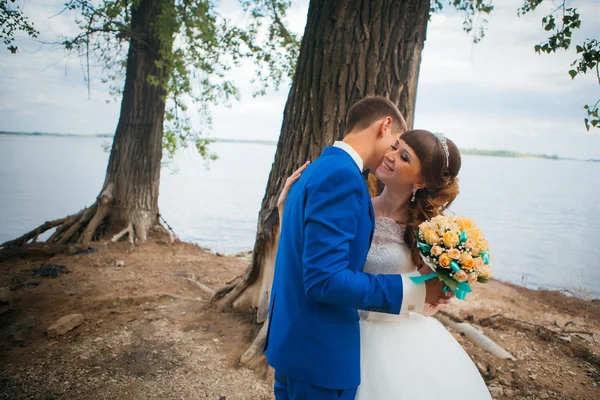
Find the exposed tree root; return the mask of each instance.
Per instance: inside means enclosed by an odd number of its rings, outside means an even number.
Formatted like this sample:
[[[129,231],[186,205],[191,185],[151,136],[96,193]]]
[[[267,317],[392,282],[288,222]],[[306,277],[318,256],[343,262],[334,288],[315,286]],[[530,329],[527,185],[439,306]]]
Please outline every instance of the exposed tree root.
[[[254,368],[261,365],[265,362],[262,350],[266,337],[268,325],[268,321],[265,321],[250,347],[246,351],[240,358],[240,363],[249,367]]]
[[[256,323],[263,325],[250,346],[240,358],[240,363],[256,370],[261,370],[266,376],[272,373],[267,364],[266,359],[261,350],[266,337],[267,324],[271,287],[278,241],[278,231],[279,227],[277,210],[275,209],[265,223],[270,227],[258,237],[254,248],[252,262],[248,267],[243,277],[238,277],[216,292],[212,299],[212,303],[218,311],[256,312]]]
[[[18,246],[6,248],[0,250],[0,262],[11,258],[29,256],[51,257],[57,254],[67,253],[76,250],[72,246],[64,245],[40,243],[34,243],[24,246]]]
[[[173,243],[175,239],[173,232],[168,230],[158,222],[159,213],[153,214],[147,211],[138,211],[128,212],[110,205],[112,198],[109,191],[105,190],[94,204],[74,214],[56,220],[48,221],[23,235],[0,245],[0,259],[6,259],[10,257],[36,254],[50,256],[88,247],[91,242],[100,240],[104,235],[122,229],[116,234],[109,237],[113,243],[128,234],[129,243],[133,246],[136,240],[144,241],[147,236],[147,231],[152,230],[169,237],[169,242]],[[44,241],[38,242],[39,237],[52,229],[56,230]],[[126,224],[125,229],[121,228]],[[114,218],[116,214],[119,218]]]
[[[77,242],[81,229],[91,220],[95,211],[96,206],[94,205],[83,210],[80,215],[78,219],[72,219],[68,221],[72,224],[69,227],[66,223],[64,232],[56,238],[56,243],[63,244]]]
[[[34,244],[37,240],[38,236],[48,230],[63,224],[71,217],[66,217],[59,219],[45,222],[45,223],[31,231],[30,231],[16,239],[3,243],[0,247],[4,248],[16,246],[19,246],[28,242],[33,239]]]
[[[116,242],[122,237],[127,234],[129,235],[129,241],[132,246],[134,246],[134,237],[133,224],[130,222],[127,227],[112,237],[111,240],[112,242]]]

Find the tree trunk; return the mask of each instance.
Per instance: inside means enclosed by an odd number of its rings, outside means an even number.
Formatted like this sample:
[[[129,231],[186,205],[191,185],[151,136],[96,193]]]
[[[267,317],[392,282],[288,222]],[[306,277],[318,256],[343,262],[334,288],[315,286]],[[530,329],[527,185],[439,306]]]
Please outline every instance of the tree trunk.
[[[219,309],[256,310],[256,322],[263,323],[267,316],[278,238],[279,224],[276,202],[287,177],[305,161],[317,159],[324,147],[343,137],[346,112],[355,102],[369,95],[383,95],[392,100],[399,107],[409,126],[413,124],[418,74],[430,10],[430,0],[375,0],[367,2],[357,0],[331,1],[311,0],[307,21],[295,74],[284,112],[284,118],[275,158],[260,211],[252,263],[248,268],[244,277],[219,291],[214,299]],[[246,362],[254,362],[265,335],[259,334],[255,342],[241,359]]]
[[[116,227],[120,230],[130,224],[137,238],[143,242],[146,238],[147,232],[158,223],[158,202],[162,149],[163,122],[165,111],[165,90],[163,86],[148,83],[148,76],[153,76],[163,82],[168,78],[166,68],[158,68],[157,63],[161,61],[160,53],[163,45],[155,33],[153,26],[158,23],[162,0],[146,0],[141,2],[132,15],[132,31],[139,34],[139,38],[134,37],[130,44],[127,63],[127,71],[120,116],[113,143],[103,188],[98,198],[99,203],[106,206],[106,213],[110,215],[107,222],[109,227]],[[172,42],[167,44],[170,48]]]
[[[166,0],[142,0],[132,5],[130,43],[128,54],[125,84],[118,125],[114,137],[104,184],[95,204],[73,215],[46,223],[17,239],[3,244],[1,248],[20,246],[37,240],[38,235],[49,229],[57,228],[47,242],[60,245],[77,243],[83,245],[105,234],[119,233],[112,238],[117,239],[128,233],[131,244],[134,238],[145,242],[149,230],[158,225],[158,201],[162,148],[163,122],[165,110],[165,84],[150,84],[148,77],[153,76],[163,83],[168,77],[168,67],[160,55],[170,53],[172,36],[167,43],[163,43],[156,30],[163,7],[170,5]]]

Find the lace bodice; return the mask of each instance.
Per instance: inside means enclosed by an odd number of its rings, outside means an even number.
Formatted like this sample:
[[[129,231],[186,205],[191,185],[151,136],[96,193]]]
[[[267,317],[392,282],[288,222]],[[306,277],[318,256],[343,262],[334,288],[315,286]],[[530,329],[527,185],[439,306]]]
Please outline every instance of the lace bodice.
[[[411,258],[410,250],[404,241],[404,234],[405,228],[389,218],[385,217],[377,217],[375,221],[375,230],[373,240],[366,261],[363,271],[373,274],[402,274],[412,272],[416,270]],[[359,312],[361,319],[373,320],[387,319],[398,317],[390,315],[378,313],[374,313],[361,310]]]

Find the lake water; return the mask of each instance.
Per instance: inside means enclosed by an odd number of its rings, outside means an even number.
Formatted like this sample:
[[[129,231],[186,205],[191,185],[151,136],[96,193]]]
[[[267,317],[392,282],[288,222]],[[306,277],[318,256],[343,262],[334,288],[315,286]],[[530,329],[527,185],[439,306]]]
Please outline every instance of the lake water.
[[[455,214],[472,217],[487,235],[495,257],[492,265],[497,278],[526,286],[568,289],[584,289],[600,297],[600,247],[595,241],[600,235],[600,163],[559,160],[523,159],[476,156],[463,156],[463,165],[460,176],[461,193],[453,207]],[[159,202],[161,213],[180,238],[225,253],[252,249],[256,231],[257,217],[276,149],[274,145],[235,143],[215,143],[211,149],[221,157],[207,169],[193,148],[181,151],[171,167],[163,169]],[[0,243],[18,236],[45,221],[70,214],[94,202],[103,182],[108,156],[101,148],[108,139],[69,137],[48,137],[0,135]]]

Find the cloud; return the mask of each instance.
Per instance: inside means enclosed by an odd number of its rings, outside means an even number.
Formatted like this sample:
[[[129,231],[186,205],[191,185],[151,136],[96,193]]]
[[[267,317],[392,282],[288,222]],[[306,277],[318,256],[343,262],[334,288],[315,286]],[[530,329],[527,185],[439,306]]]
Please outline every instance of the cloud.
[[[489,23],[486,37],[476,46],[462,29],[462,16],[449,7],[430,21],[422,60],[416,108],[416,126],[433,130],[442,130],[464,147],[496,148],[600,158],[599,134],[586,134],[583,126],[583,104],[595,102],[600,96],[600,91],[593,75],[571,79],[567,72],[575,56],[574,51],[545,55],[536,55],[532,47],[548,38],[539,21],[548,9],[542,9],[520,18],[515,15],[523,0],[505,0],[496,4]],[[114,132],[118,119],[119,103],[105,104],[110,98],[108,87],[92,79],[92,98],[88,99],[79,58],[75,56],[67,57],[60,47],[44,46],[27,39],[18,39],[22,50],[15,56],[0,52],[0,130],[40,131],[80,133]],[[213,108],[214,122],[212,136],[227,138],[276,140],[279,135],[289,82],[277,92],[270,90],[265,97],[253,98],[252,93],[256,88],[250,81],[254,66],[247,62],[243,67],[233,70],[230,75],[241,89],[242,101]],[[55,41],[76,31],[73,15],[67,12],[50,18],[62,9],[63,0],[24,2],[25,10],[39,28],[45,41]],[[590,37],[600,38],[600,27],[594,19],[600,12],[600,2],[593,0],[579,0],[571,3],[579,9],[583,23],[582,30],[576,33],[574,42]],[[293,32],[303,34],[309,0],[294,1],[286,17]],[[232,18],[243,18],[232,1],[223,1],[225,15]],[[191,107],[191,120],[199,125],[199,115]],[[552,2],[546,1],[542,6],[551,8]],[[92,73],[97,77],[100,72],[96,68]]]
[[[515,10],[522,4],[522,0],[509,0],[497,5],[491,16],[486,37],[476,46],[462,29],[462,16],[450,9],[434,16],[430,23],[422,60],[416,108],[416,126],[445,132],[463,147],[494,148],[588,158],[600,158],[600,135],[586,133],[583,123],[585,103],[594,103],[600,96],[600,91],[594,75],[579,76],[573,81],[567,73],[576,55],[574,49],[549,55],[537,55],[533,50],[534,45],[546,40],[549,34],[542,29],[541,19],[549,10],[550,2],[542,3],[545,8],[519,18]],[[600,4],[593,1],[576,1],[582,18],[582,29],[574,37],[574,43],[588,37],[600,37],[600,29],[594,21],[600,10]]]

